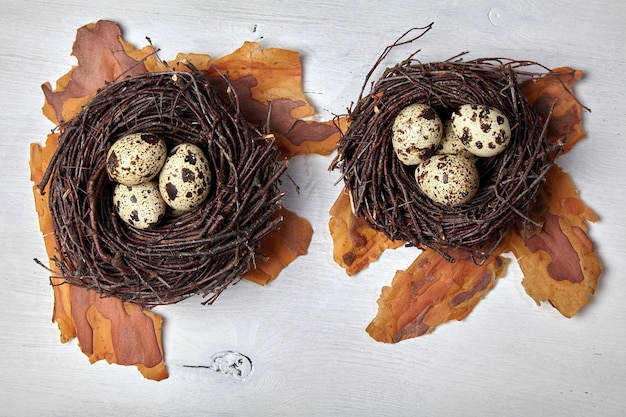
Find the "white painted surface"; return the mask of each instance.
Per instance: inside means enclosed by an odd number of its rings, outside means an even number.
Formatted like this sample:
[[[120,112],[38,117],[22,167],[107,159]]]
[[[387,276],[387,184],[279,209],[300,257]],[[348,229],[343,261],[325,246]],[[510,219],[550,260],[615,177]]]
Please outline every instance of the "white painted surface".
[[[625,224],[625,79],[626,3],[619,1],[393,1],[245,1],[108,1],[97,7],[93,1],[0,1],[0,175],[3,195],[0,199],[0,286],[0,416],[120,415],[149,416],[343,415],[374,416],[626,416],[626,337]],[[53,126],[41,115],[43,81],[55,81],[75,63],[70,53],[77,27],[102,18],[120,23],[127,41],[142,47],[148,35],[168,60],[180,52],[208,53],[217,57],[236,49],[245,40],[259,41],[263,46],[300,50],[305,65],[304,89],[324,121],[334,113],[343,113],[357,95],[365,74],[384,47],[407,28],[435,21],[435,28],[417,45],[423,61],[442,60],[467,49],[472,57],[500,56],[535,60],[552,67],[567,65],[585,70],[585,79],[575,87],[579,98],[593,111],[584,118],[588,138],[559,162],[571,174],[583,198],[602,218],[590,229],[606,270],[592,303],[573,319],[565,319],[548,306],[537,307],[524,293],[516,264],[465,320],[440,326],[432,335],[387,346],[371,340],[363,329],[374,316],[381,286],[389,284],[396,268],[406,268],[416,253],[407,249],[390,252],[360,275],[349,279],[332,261],[326,214],[340,189],[334,185],[337,175],[326,171],[331,158],[308,156],[294,159],[289,170],[301,188],[301,194],[287,199],[287,205],[311,221],[316,231],[308,255],[299,259],[272,284],[263,288],[244,281],[224,293],[212,307],[203,307],[197,298],[156,310],[165,317],[165,349],[170,378],[158,383],[143,379],[135,368],[89,363],[74,342],[62,346],[56,325],[51,322],[52,292],[45,272],[32,261],[33,257],[46,258],[32,202],[27,162],[29,142],[41,142]],[[206,369],[183,366],[207,364],[213,353],[231,349],[250,356],[255,372],[240,383]],[[394,64],[413,49],[394,50],[387,64]]]

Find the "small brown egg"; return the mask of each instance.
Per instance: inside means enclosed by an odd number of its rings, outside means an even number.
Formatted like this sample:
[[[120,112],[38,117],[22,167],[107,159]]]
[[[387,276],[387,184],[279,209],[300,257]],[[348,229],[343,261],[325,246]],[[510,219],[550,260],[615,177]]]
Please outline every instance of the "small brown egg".
[[[202,150],[196,145],[185,143],[173,148],[159,175],[159,188],[165,203],[178,213],[189,211],[200,206],[209,194],[211,186],[211,172],[208,161]]]
[[[112,145],[107,154],[106,164],[106,168],[109,175],[113,180],[121,184],[128,185],[135,185],[150,181],[158,175],[164,163],[167,156],[167,148],[164,140],[151,133],[136,133],[125,136],[118,140]]]
[[[435,202],[445,206],[454,207],[469,202],[475,195],[479,187],[479,176],[478,171],[474,163],[463,157],[458,155],[433,155],[417,166],[415,173],[415,178],[420,189],[428,198]]]
[[[150,182],[134,185],[117,184],[114,189],[113,194],[113,204],[118,215],[123,221],[129,225],[139,229],[146,229],[155,226],[164,218],[167,206],[162,198],[156,181],[148,181]]]
[[[404,108],[397,114],[392,127],[392,145],[395,152],[400,161],[406,165],[417,165],[436,150],[442,137],[443,127],[441,120],[433,108],[425,104],[414,103]]]
[[[505,149],[509,142],[511,137],[511,129],[509,121],[505,114],[499,110],[490,106],[474,104],[466,104],[461,106],[453,112],[451,119],[452,123],[452,128],[464,146],[473,154],[480,157],[489,157],[497,155]]]
[[[462,143],[452,127],[452,122],[449,118],[444,124],[444,132],[436,153],[439,154],[456,155],[460,155],[474,162],[479,158],[467,150]]]

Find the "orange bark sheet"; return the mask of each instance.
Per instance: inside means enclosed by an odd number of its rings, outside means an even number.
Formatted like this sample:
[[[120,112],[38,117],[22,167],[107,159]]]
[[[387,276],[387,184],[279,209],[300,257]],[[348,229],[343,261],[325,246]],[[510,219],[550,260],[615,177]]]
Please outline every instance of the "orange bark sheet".
[[[572,317],[591,300],[602,272],[602,266],[594,245],[587,234],[589,222],[596,222],[599,218],[581,199],[569,175],[555,164],[547,174],[546,181],[539,191],[535,210],[543,226],[533,235],[525,238],[518,228],[512,228],[505,239],[524,273],[523,285],[528,295],[539,304],[546,300],[566,317]],[[552,108],[547,134],[552,142],[565,140],[564,153],[570,152],[575,144],[584,139],[586,135],[582,127],[581,106],[574,95],[572,88],[582,77],[582,71],[561,66],[537,80],[522,83],[522,91],[540,116],[546,119]]]
[[[505,242],[518,260],[520,267],[524,273],[523,285],[526,291],[538,304],[547,301],[566,317],[572,317],[591,300],[590,296],[594,293],[602,269],[593,243],[587,235],[588,221],[596,221],[597,217],[580,199],[576,190],[568,175],[557,166],[553,166],[547,175],[547,182],[541,191],[548,207],[543,215],[543,223],[541,232],[525,239],[522,231],[513,228],[507,235]]]
[[[329,226],[334,246],[333,257],[336,263],[343,267],[348,275],[354,275],[378,258],[386,249],[394,249],[403,245],[403,241],[391,241],[384,233],[375,231],[363,220],[353,214],[348,190],[344,189],[340,194],[330,211],[331,217],[329,221]]]
[[[454,319],[461,320],[468,315],[483,296],[494,287],[496,279],[504,276],[508,260],[495,254],[482,265],[478,266],[471,260],[458,259],[455,263],[450,263],[434,251],[429,249],[421,253],[406,271],[401,270],[397,271],[390,287],[384,287],[378,302],[379,309],[376,317],[366,329],[369,335],[377,341],[392,343],[430,333],[440,324]]]
[[[173,69],[188,71],[187,62],[207,73],[216,87],[224,93],[228,87],[235,89],[243,113],[248,121],[274,136],[284,158],[308,153],[329,154],[336,146],[340,132],[332,122],[302,121],[315,113],[301,90],[302,68],[298,52],[274,48],[262,48],[256,43],[248,42],[231,54],[216,60],[205,54],[180,54],[172,61],[162,62],[150,45],[138,49],[122,38],[121,29],[113,22],[104,20],[78,29],[72,52],[78,64],[59,79],[54,88],[48,82],[42,86],[45,97],[42,113],[56,125],[69,120],[80,112],[82,106],[108,82],[124,77],[143,73]],[[121,365],[136,365],[145,378],[156,380],[167,378],[162,345],[162,318],[152,312],[112,298],[101,298],[91,291],[63,284],[62,280],[54,277],[55,267],[51,261],[52,279],[55,301],[53,319],[59,326],[62,343],[76,337],[82,350],[92,362],[103,359]],[[278,214],[285,220],[279,229],[269,234],[262,244],[256,266],[245,278],[263,285],[276,278],[281,271],[298,256],[306,254],[313,232],[309,222],[284,208]],[[32,143],[30,163],[36,209],[39,215],[40,226],[49,259],[57,253],[48,208],[47,195],[40,193],[37,187],[56,147],[58,134],[50,134],[44,146]],[[229,75],[230,86],[221,78],[220,73]]]
[[[517,228],[511,229],[499,250],[502,254],[511,250],[518,260],[524,276],[523,285],[526,291],[537,303],[548,301],[566,317],[572,317],[590,300],[602,270],[594,245],[587,235],[588,221],[595,222],[598,218],[580,199],[568,175],[555,165],[548,173],[545,184],[540,189],[538,201],[546,204],[546,208],[536,207],[541,225],[530,238],[525,238]],[[481,266],[463,261],[450,264],[431,250],[422,253],[406,271],[398,271],[390,287],[384,287],[378,300],[379,310],[377,316],[366,329],[375,340],[392,343],[429,333],[439,325],[450,320],[464,318],[493,286],[496,278],[504,275],[507,262],[500,256],[492,257]],[[565,141],[564,152],[570,151],[574,145],[585,137],[581,124],[581,106],[572,92],[573,85],[581,79],[583,72],[562,66],[537,79],[525,81],[522,85],[523,92],[540,117],[549,121],[547,128],[548,136],[553,143]],[[385,249],[397,247],[352,214],[345,189],[340,194],[330,213],[329,227],[333,236],[335,261],[345,269],[348,275],[354,275],[376,260]],[[459,294],[463,294],[463,303],[458,303]]]
[[[145,378],[157,381],[169,377],[165,366],[162,343],[162,318],[152,312],[114,298],[102,298],[93,291],[63,283],[63,279],[55,277],[56,269],[54,264],[51,260],[50,265],[52,272],[51,282],[53,286],[54,298],[53,321],[57,322],[60,332],[61,342],[67,342],[77,336],[81,350],[93,362],[104,359],[111,363],[123,365],[136,365]],[[35,184],[33,188],[36,207],[47,253],[49,258],[58,256],[48,204],[48,187],[41,194]],[[40,182],[57,145],[58,134],[49,134],[45,148],[31,143],[31,179],[36,185]]]

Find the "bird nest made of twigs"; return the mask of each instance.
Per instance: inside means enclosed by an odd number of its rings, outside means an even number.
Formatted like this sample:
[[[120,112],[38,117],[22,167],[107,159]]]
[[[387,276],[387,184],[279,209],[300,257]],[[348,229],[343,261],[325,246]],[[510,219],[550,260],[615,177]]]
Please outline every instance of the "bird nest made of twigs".
[[[54,259],[61,277],[68,283],[93,289],[99,293],[146,306],[175,303],[191,295],[202,295],[209,304],[230,284],[241,277],[253,266],[256,253],[262,239],[279,225],[280,219],[274,216],[282,197],[277,184],[286,167],[278,158],[279,153],[272,140],[248,125],[239,112],[236,96],[219,97],[204,73],[194,70],[190,72],[173,71],[143,74],[108,83],[83,108],[81,113],[62,126],[57,149],[48,167],[41,189],[49,182],[49,205],[57,247],[58,256]],[[139,229],[129,226],[117,216],[112,202],[113,182],[105,169],[107,151],[116,140],[127,134],[150,132],[164,139],[169,149],[181,143],[194,144],[202,149],[213,169],[210,195],[199,207],[178,217],[169,217],[154,227]]]
[[[551,144],[546,137],[545,126],[520,91],[520,71],[534,63],[497,59],[481,59],[464,61],[458,56],[446,62],[422,63],[412,57],[384,71],[366,96],[361,96],[349,113],[349,126],[338,145],[338,153],[330,168],[339,168],[346,188],[349,192],[354,214],[391,239],[404,241],[413,246],[433,249],[454,262],[453,251],[464,250],[478,263],[487,258],[499,244],[510,227],[517,221],[532,222],[529,210],[537,191],[560,148],[558,144]],[[508,117],[511,127],[511,138],[508,147],[498,155],[477,161],[480,178],[480,186],[475,196],[467,203],[452,207],[433,202],[420,191],[414,177],[415,168],[401,163],[392,149],[392,126],[397,113],[412,103],[428,104],[442,119],[449,118],[453,111],[463,104],[481,104],[499,109]],[[532,78],[532,71],[521,71]]]

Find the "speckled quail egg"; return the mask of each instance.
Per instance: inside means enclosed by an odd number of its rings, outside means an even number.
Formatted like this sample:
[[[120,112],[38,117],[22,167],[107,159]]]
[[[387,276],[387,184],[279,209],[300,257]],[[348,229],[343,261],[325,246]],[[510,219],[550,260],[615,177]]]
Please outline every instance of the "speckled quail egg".
[[[433,201],[442,205],[452,207],[469,202],[475,195],[479,187],[479,175],[475,164],[466,158],[458,155],[433,155],[417,166],[415,173],[415,177],[418,186],[423,193]]]
[[[164,163],[167,156],[167,149],[165,141],[152,133],[136,133],[125,136],[118,140],[112,145],[107,154],[106,164],[106,168],[109,175],[113,180],[121,184],[128,185],[135,185],[149,181],[156,177],[159,173]]]
[[[211,172],[208,161],[202,150],[196,145],[185,143],[173,147],[159,175],[159,189],[166,204],[179,213],[189,211],[199,206],[209,194],[211,185]]]
[[[118,216],[126,223],[138,229],[146,229],[156,225],[164,218],[167,206],[162,198],[158,188],[158,182],[154,180],[142,184],[132,185],[117,184],[114,189],[113,194],[113,203]]]
[[[479,158],[467,150],[462,143],[452,128],[452,121],[449,119],[444,122],[444,129],[442,138],[436,152],[437,154],[460,155],[465,157],[474,162]]]
[[[392,145],[395,152],[400,161],[406,165],[417,165],[436,150],[442,137],[443,127],[441,120],[433,108],[425,104],[414,103],[404,108],[397,114],[392,127]]]
[[[456,109],[451,116],[453,130],[467,149],[474,154],[480,157],[489,157],[497,155],[505,149],[509,142],[511,137],[511,129],[509,121],[505,114],[496,108],[484,105],[472,104],[465,104]]]

